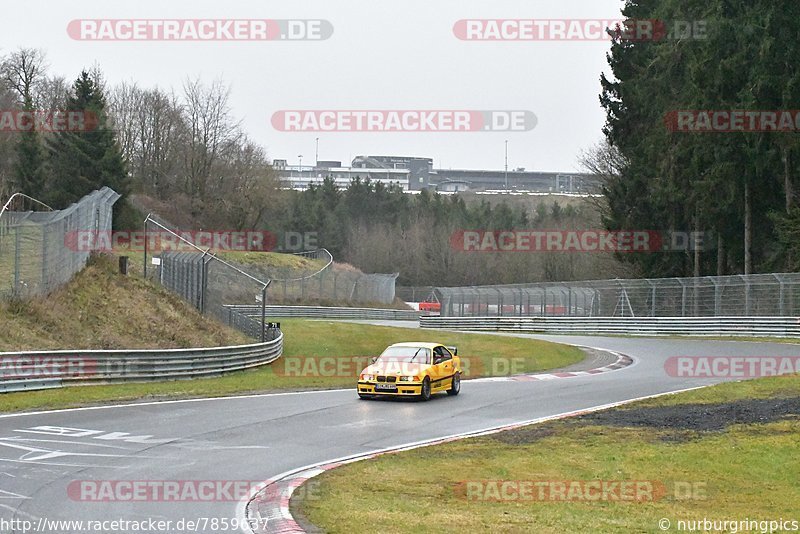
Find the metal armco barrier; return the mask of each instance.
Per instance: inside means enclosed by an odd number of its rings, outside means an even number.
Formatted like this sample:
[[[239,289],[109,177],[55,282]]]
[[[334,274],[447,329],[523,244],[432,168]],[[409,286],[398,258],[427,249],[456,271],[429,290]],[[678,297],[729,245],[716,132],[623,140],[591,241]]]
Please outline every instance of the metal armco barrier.
[[[271,323],[269,332],[273,338],[267,342],[248,345],[212,348],[140,350],[72,350],[0,353],[0,393],[55,388],[79,385],[183,379],[217,376],[226,373],[266,365],[278,359],[282,355],[284,337],[277,323]]]
[[[304,306],[265,306],[265,313],[267,318],[297,317],[302,318],[323,318],[369,320],[408,320],[415,321],[420,318],[420,312],[412,310],[405,310],[370,308],[328,307]],[[226,307],[233,312],[250,317],[260,317],[261,311],[261,305],[232,305]]]
[[[556,317],[423,317],[419,320],[422,328],[453,329],[475,331],[506,331],[557,334],[585,334],[651,336],[673,336],[677,335],[708,336],[785,337],[790,338],[800,337],[800,319],[795,317],[654,317],[635,318],[603,317],[588,318]]]

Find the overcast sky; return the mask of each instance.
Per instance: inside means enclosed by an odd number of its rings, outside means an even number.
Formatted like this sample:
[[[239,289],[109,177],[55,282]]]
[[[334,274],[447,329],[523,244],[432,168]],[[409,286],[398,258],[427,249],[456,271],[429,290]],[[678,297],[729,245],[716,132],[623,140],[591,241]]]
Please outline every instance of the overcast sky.
[[[578,154],[600,140],[604,114],[598,102],[600,72],[609,70],[604,57],[609,47],[608,41],[488,42],[458,40],[452,29],[458,19],[618,19],[622,0],[405,0],[401,2],[358,0],[249,1],[245,0],[75,0],[68,2],[28,0],[4,4],[5,25],[0,36],[0,53],[25,46],[45,49],[51,72],[74,79],[83,67],[100,66],[110,84],[134,80],[142,87],[180,88],[186,77],[198,77],[209,82],[221,77],[230,87],[232,109],[250,135],[267,149],[269,156],[296,164],[301,153],[305,164],[314,162],[315,138],[320,137],[320,159],[349,161],[359,154],[404,155],[434,158],[436,167],[501,169],[504,164],[504,140],[509,140],[509,166],[545,171],[579,171]],[[535,129],[525,132],[428,133],[278,132],[269,120],[276,111],[294,109],[393,109],[530,110],[539,118]],[[66,30],[72,19],[138,19],[238,18],[243,19],[325,19],[333,25],[333,35],[325,41],[197,42],[100,42],[72,40]]]

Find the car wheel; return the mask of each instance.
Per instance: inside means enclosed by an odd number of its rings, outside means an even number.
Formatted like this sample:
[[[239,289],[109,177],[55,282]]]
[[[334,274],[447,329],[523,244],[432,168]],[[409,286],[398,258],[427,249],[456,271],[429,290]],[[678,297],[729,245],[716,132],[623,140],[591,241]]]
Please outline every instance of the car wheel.
[[[459,394],[460,390],[460,373],[456,373],[452,379],[451,388],[447,390],[448,395],[455,396]]]
[[[370,400],[374,397],[372,395],[362,394],[363,393],[358,393],[359,398],[363,400]]]
[[[421,393],[419,398],[424,401],[428,401],[431,397],[431,383],[429,377],[425,377],[422,384]]]

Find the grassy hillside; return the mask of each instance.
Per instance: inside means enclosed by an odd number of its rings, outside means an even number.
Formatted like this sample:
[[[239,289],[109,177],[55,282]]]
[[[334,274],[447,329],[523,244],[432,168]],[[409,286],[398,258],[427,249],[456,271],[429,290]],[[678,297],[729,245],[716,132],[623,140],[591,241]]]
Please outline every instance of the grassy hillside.
[[[175,348],[233,345],[252,342],[247,337],[199,314],[194,308],[175,295],[162,288],[144,280],[135,271],[126,277],[118,274],[115,257],[101,255],[92,257],[86,268],[75,276],[72,281],[46,298],[39,298],[28,301],[0,302],[0,351],[72,349]]]

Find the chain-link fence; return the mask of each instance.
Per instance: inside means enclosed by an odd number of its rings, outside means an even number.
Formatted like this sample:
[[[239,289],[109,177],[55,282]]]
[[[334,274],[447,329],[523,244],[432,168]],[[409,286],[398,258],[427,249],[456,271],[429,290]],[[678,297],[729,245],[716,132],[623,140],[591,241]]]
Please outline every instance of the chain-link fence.
[[[434,286],[428,286],[412,287],[408,286],[406,287],[396,287],[396,296],[406,302],[422,302],[434,298]]]
[[[0,298],[14,297],[21,298],[47,294],[71,279],[73,275],[84,267],[94,245],[91,241],[96,235],[106,235],[111,231],[113,205],[121,196],[112,189],[105,187],[91,193],[66,209],[53,211],[47,206],[25,195],[14,195],[0,211]],[[30,207],[40,211],[24,208]]]
[[[296,254],[312,261],[311,268],[299,269],[268,267],[256,267],[257,271],[272,280],[268,293],[269,303],[294,304],[310,303],[391,304],[395,298],[395,284],[398,274],[365,274],[356,270],[334,265],[332,256],[325,248],[316,251]]]
[[[273,339],[278,331],[266,323],[263,311],[259,320],[243,315],[229,307],[233,305],[260,303],[264,309],[269,281],[257,278],[209,252],[198,247],[184,236],[170,229],[167,225],[150,214],[145,221],[144,244],[144,274],[185,299],[203,313],[209,313],[218,319],[252,337],[266,341]],[[159,244],[163,241],[152,237],[167,235],[174,237],[169,250],[148,249],[148,245]]]
[[[442,317],[495,316],[640,317],[754,316],[800,316],[800,274],[792,273],[711,277],[589,281],[465,287],[441,287],[434,289],[441,303]]]

